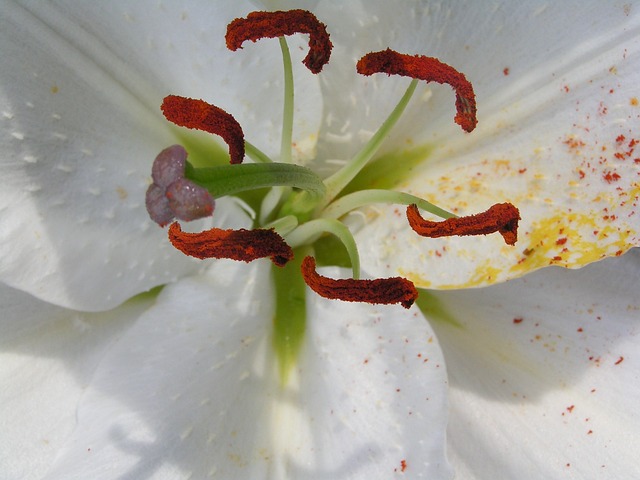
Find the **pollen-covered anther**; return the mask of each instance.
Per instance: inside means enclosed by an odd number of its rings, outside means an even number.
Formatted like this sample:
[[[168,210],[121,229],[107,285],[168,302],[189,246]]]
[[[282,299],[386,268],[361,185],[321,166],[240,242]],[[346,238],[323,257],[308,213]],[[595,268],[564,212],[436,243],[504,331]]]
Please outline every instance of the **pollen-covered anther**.
[[[520,217],[519,210],[513,205],[509,203],[500,203],[492,206],[486,211],[473,215],[455,218],[451,218],[441,221],[427,221],[420,214],[417,206],[413,204],[407,207],[407,219],[412,229],[422,236],[433,238],[448,236],[484,235],[499,232],[508,245],[514,245],[517,240],[517,230]]]
[[[206,231],[195,233],[183,232],[179,224],[174,221],[168,230],[169,239],[175,248],[187,255],[201,259],[214,258],[224,258],[247,262],[262,258],[269,257],[276,266],[283,266],[293,258],[293,250],[274,229],[234,230],[227,230],[215,228]]]
[[[405,278],[397,277],[370,280],[342,279],[332,279],[321,275],[316,272],[316,263],[314,257],[308,256],[302,260],[301,269],[305,281],[310,288],[319,295],[325,298],[354,302],[360,302],[374,304],[399,304],[409,309],[417,298],[418,293],[413,283]]]
[[[333,45],[330,40],[326,29],[326,25],[321,22],[310,12],[299,9],[286,11],[264,12],[260,11],[251,13],[245,18],[239,18],[232,21],[227,27],[226,40],[227,47],[233,51],[239,49],[246,40],[256,41],[262,38],[273,38],[291,35],[296,33],[309,34],[309,51],[302,63],[314,74],[318,74],[326,63],[328,63]]]
[[[467,132],[473,131],[477,124],[475,95],[471,84],[461,72],[433,57],[403,54],[388,49],[383,51],[372,52],[362,57],[358,62],[356,68],[359,73],[367,76],[376,73],[384,73],[405,76],[430,82],[436,82],[442,84],[449,84],[456,92],[456,114],[454,121],[458,124]]]
[[[232,115],[221,109],[202,100],[194,99],[174,95],[170,95],[164,98],[161,108],[164,115],[171,122],[179,126],[208,132],[220,136],[228,145],[231,164],[241,164],[245,154],[244,136],[242,128]]]

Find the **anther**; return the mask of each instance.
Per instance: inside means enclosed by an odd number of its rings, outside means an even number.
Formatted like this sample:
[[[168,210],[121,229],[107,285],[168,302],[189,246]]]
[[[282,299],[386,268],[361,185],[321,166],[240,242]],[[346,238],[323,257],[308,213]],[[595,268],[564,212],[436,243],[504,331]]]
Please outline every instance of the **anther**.
[[[517,240],[517,229],[520,218],[519,211],[515,206],[509,203],[500,203],[492,206],[486,211],[473,215],[455,218],[450,218],[439,222],[425,220],[420,214],[417,206],[413,204],[407,207],[407,219],[412,229],[422,236],[433,238],[448,236],[484,235],[499,232],[508,245],[514,245]]]
[[[241,164],[245,154],[243,129],[232,115],[221,109],[202,100],[171,95],[164,98],[161,108],[165,117],[174,124],[191,129],[195,129],[218,135],[228,144],[231,164]]]
[[[293,258],[293,251],[283,238],[272,229],[236,230],[226,230],[214,228],[209,230],[197,233],[191,233],[183,232],[179,224],[175,221],[169,228],[169,239],[175,248],[187,255],[201,259],[214,258],[224,258],[247,262],[262,258],[269,257],[276,266],[283,266]]]
[[[467,132],[471,132],[477,125],[475,95],[471,84],[462,73],[435,58],[418,55],[413,56],[399,53],[387,48],[387,50],[369,53],[359,60],[356,68],[359,73],[367,76],[376,73],[384,73],[405,76],[430,82],[436,82],[442,84],[448,84],[456,91],[456,107],[457,113],[454,120],[459,125]]]
[[[309,52],[302,62],[311,72],[317,74],[329,60],[332,47],[325,25],[321,22],[310,12],[304,10],[297,9],[286,11],[264,12],[252,12],[245,18],[234,19],[227,27],[226,40],[227,47],[234,52],[241,47],[244,41],[249,40],[254,42],[262,38],[273,38],[291,35],[296,33],[309,34]]]
[[[397,277],[368,280],[342,279],[332,279],[321,275],[316,272],[316,263],[314,257],[308,256],[302,260],[301,270],[305,281],[310,288],[319,295],[325,298],[354,302],[361,302],[373,304],[394,304],[399,303],[406,308],[410,308],[418,296],[418,292],[412,282],[402,277]]]

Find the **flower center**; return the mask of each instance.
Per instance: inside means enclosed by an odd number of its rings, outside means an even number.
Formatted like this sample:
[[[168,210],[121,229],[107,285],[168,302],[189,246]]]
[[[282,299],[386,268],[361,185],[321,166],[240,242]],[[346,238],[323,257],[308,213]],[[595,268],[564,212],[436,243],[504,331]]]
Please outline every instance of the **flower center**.
[[[284,109],[280,159],[276,163],[257,147],[245,140],[242,128],[232,115],[204,101],[170,95],[165,98],[161,108],[166,118],[178,126],[205,131],[221,137],[228,144],[230,165],[197,168],[187,161],[187,151],[178,144],[163,150],[155,160],[152,169],[153,182],[146,194],[147,211],[156,223],[164,227],[175,218],[187,221],[212,215],[216,198],[228,195],[241,196],[250,192],[260,192],[259,210],[253,230],[232,230],[212,229],[198,233],[184,233],[176,221],[169,227],[169,239],[174,246],[185,254],[199,258],[227,258],[249,262],[259,258],[270,258],[274,265],[274,282],[276,290],[275,341],[283,380],[294,363],[303,338],[306,315],[305,304],[306,286],[324,298],[378,304],[399,304],[409,309],[419,294],[412,282],[402,277],[360,279],[360,260],[354,236],[340,219],[351,210],[378,203],[407,205],[408,225],[420,236],[483,235],[499,232],[510,246],[516,242],[519,211],[509,203],[497,204],[481,214],[459,217],[411,194],[381,189],[352,190],[353,181],[370,163],[407,106],[419,80],[449,84],[456,93],[456,122],[468,133],[477,125],[475,97],[472,86],[462,73],[434,58],[401,54],[389,49],[367,54],[358,61],[356,68],[361,75],[380,73],[412,77],[408,89],[375,134],[346,165],[327,178],[321,178],[308,168],[293,164],[291,155],[294,93],[292,67],[285,36],[300,33],[309,35],[309,51],[303,62],[313,74],[319,74],[330,58],[332,46],[326,27],[311,13],[301,9],[281,12],[254,12],[229,24],[226,36],[227,47],[235,52],[247,40],[256,41],[263,38],[279,38],[284,64]],[[346,251],[352,269],[352,278],[334,280],[316,272],[316,245],[327,235],[336,238]],[[442,221],[424,220],[419,209],[441,217]],[[246,152],[254,163],[242,164]]]

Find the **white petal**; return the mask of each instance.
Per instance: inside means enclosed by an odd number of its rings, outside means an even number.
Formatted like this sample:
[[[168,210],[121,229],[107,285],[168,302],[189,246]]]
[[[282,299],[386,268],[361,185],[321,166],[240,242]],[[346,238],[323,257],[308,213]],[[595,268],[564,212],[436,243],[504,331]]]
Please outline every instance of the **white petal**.
[[[327,175],[336,169],[336,161],[343,162],[351,158],[380,126],[407,88],[409,80],[380,74],[365,78],[356,72],[356,61],[368,52],[392,48],[403,53],[431,55],[442,37],[446,35],[444,26],[451,13],[447,7],[425,1],[405,2],[400,6],[394,2],[353,0],[348,2],[311,0],[303,2],[286,0],[264,0],[258,3],[264,4],[270,9],[308,8],[326,25],[333,45],[330,61],[319,76],[324,102],[324,115],[321,127],[316,166],[322,174]],[[404,149],[407,141],[432,139],[432,129],[428,128],[434,116],[424,113],[424,101],[418,100],[408,111],[385,145],[382,151],[397,151],[400,144]],[[447,127],[452,121],[454,109],[454,97],[449,87],[443,86],[438,89],[446,101],[441,104],[447,116]],[[428,97],[431,91],[426,87],[422,87],[416,97]],[[424,136],[425,131],[431,132],[428,136]]]
[[[281,106],[281,62],[277,42],[262,42],[235,53],[226,50],[224,39],[227,21],[246,12],[248,5],[238,7],[235,3],[201,2],[190,9],[147,2],[113,2],[80,4],[76,2],[34,3],[25,6],[3,1],[0,34],[4,52],[0,58],[0,137],[3,149],[0,159],[2,227],[0,231],[0,269],[3,281],[52,302],[86,310],[109,309],[134,294],[193,270],[199,265],[173,250],[166,240],[166,233],[150,222],[144,206],[144,194],[149,182],[151,161],[163,147],[180,141],[159,112],[162,97],[171,93],[205,99],[231,111],[244,127],[249,140],[273,154],[279,145]],[[306,157],[314,147],[321,110],[317,78],[297,71],[300,114],[294,139],[299,156]],[[216,221],[223,223],[225,207],[220,203]]]
[[[111,312],[98,314],[85,314],[55,307],[6,286],[0,286],[0,304],[3,310],[0,326],[0,422],[3,431],[0,437],[0,464],[3,478],[21,480],[40,479],[49,468],[59,450],[75,428],[77,404],[102,355],[112,342],[128,327],[141,311],[149,306],[150,300],[135,300]]]
[[[415,478],[450,478],[444,451],[444,433],[446,421],[446,377],[440,351],[429,327],[418,312],[325,301],[310,294],[307,337],[298,364],[286,386],[280,383],[271,344],[272,299],[267,261],[250,264],[218,264],[211,275],[187,279],[166,287],[154,308],[150,309],[110,352],[88,390],[79,409],[79,427],[47,479],[102,478],[342,478],[390,478],[404,469]]]
[[[233,52],[226,48],[225,37],[227,24],[237,17],[244,17],[253,9],[250,2],[211,2],[203,0],[192,2],[187,6],[173,2],[158,4],[152,1],[130,2],[123,0],[101,4],[90,3],[80,4],[72,0],[57,1],[62,14],[81,26],[121,57],[160,95],[151,95],[142,88],[136,87],[136,93],[145,99],[154,112],[158,111],[161,100],[167,93],[203,99],[224,109],[233,115],[242,126],[247,140],[274,157],[279,155],[282,116],[283,90],[282,56],[277,40],[268,38],[257,42],[246,42],[240,50]],[[294,140],[297,153],[304,158],[312,154],[322,111],[322,103],[317,76],[310,73],[301,63],[307,49],[308,37],[297,35],[288,38],[293,62],[296,93],[296,108]]]
[[[391,48],[404,53],[420,53],[429,55],[429,43],[425,40],[438,32],[426,26],[431,10],[427,2],[408,2],[399,6],[393,2],[372,1],[345,2],[319,2],[314,12],[327,26],[334,46],[330,63],[326,67],[321,77],[325,106],[325,112],[321,132],[322,137],[318,146],[320,160],[335,159],[344,161],[353,157],[356,153],[381,125],[407,88],[409,80],[401,77],[390,77],[382,74],[365,77],[356,73],[356,62],[368,52]],[[418,124],[415,117],[401,123],[395,131],[414,134],[418,125],[422,131],[429,120],[423,113]],[[397,135],[392,135],[385,145],[384,150],[398,150],[398,145],[404,147],[404,140],[399,140]],[[453,98],[447,86],[442,88],[448,100]],[[422,110],[421,101],[413,112]],[[414,115],[407,112],[406,117]]]
[[[449,453],[460,477],[471,479],[516,478],[589,478],[610,479],[631,478],[636,475],[640,433],[640,418],[636,410],[640,394],[638,379],[640,337],[639,332],[640,304],[636,293],[640,278],[640,251],[636,250],[621,258],[604,260],[577,271],[548,269],[502,285],[462,292],[438,292],[439,315],[430,315],[444,350],[451,382],[451,418],[449,432]],[[449,322],[441,322],[444,311],[448,314]]]
[[[369,212],[368,225],[358,236],[363,251],[373,252],[373,264],[364,263],[365,267],[377,274],[401,273],[424,287],[441,288],[477,286],[505,280],[551,264],[576,268],[606,256],[619,255],[640,242],[638,200],[640,193],[640,151],[635,145],[640,139],[635,126],[640,116],[636,86],[640,80],[640,11],[599,3],[580,8],[577,16],[568,15],[564,10],[573,8],[568,2],[557,2],[546,9],[510,4],[519,11],[507,16],[508,6],[474,31],[467,15],[453,18],[454,25],[467,25],[470,48],[459,50],[457,63],[475,83],[479,109],[479,127],[468,136],[452,126],[433,135],[434,152],[399,188],[422,197],[461,215],[483,211],[493,204],[508,201],[520,208],[522,218],[518,243],[513,248],[505,246],[500,237],[431,240],[416,236],[407,226],[402,209],[387,207]]]

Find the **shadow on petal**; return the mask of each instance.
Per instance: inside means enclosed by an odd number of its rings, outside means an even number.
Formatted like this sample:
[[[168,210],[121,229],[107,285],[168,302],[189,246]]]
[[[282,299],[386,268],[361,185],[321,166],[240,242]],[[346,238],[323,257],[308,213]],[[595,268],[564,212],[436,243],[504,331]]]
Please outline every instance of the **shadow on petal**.
[[[637,292],[640,281],[640,248],[621,257],[608,259],[574,271],[555,267],[539,271],[521,279],[482,289],[434,294],[440,302],[439,321],[431,317],[445,354],[451,386],[451,418],[448,438],[450,457],[458,475],[464,478],[517,478],[525,471],[535,471],[539,478],[565,478],[569,472],[577,478],[592,478],[597,471],[598,478],[616,479],[628,477],[637,467],[637,438],[640,432],[637,416],[640,325],[640,303]]]
[[[500,285],[470,290],[432,292],[443,308],[459,324],[455,327],[451,322],[439,322],[437,316],[432,317],[434,328],[443,347],[451,375],[452,386],[477,392],[504,401],[532,401],[548,392],[552,384],[562,389],[579,380],[584,373],[594,367],[614,364],[624,352],[618,345],[627,341],[630,334],[640,328],[640,316],[631,313],[640,309],[636,294],[640,273],[640,250],[636,249],[623,257],[604,260],[578,270],[552,267]],[[502,388],[485,388],[488,381],[497,387],[512,382],[520,388],[505,398]],[[528,380],[526,386],[519,381],[524,374]]]
[[[216,474],[222,478],[385,479],[402,469],[440,478],[451,476],[445,454],[447,382],[442,355],[431,328],[416,309],[406,310],[398,306],[383,307],[325,300],[309,292],[307,332],[297,365],[293,367],[286,385],[281,384],[271,337],[273,303],[268,260],[260,260],[247,265],[221,259],[205,276],[189,278],[164,288],[157,301],[111,349],[89,385],[78,409],[78,427],[61,452],[48,478],[115,478],[124,479],[157,478],[203,478]],[[109,466],[109,476],[105,477],[104,467]],[[333,268],[330,274],[345,274]]]

